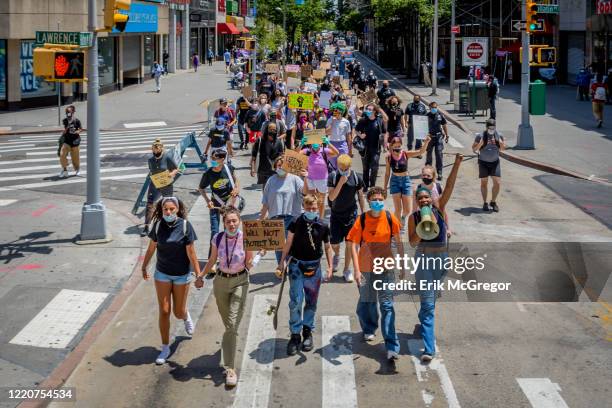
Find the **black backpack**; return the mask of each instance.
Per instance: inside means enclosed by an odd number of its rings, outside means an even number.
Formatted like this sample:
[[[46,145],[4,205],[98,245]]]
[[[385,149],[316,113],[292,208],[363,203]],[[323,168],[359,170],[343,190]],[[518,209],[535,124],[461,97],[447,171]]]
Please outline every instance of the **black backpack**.
[[[483,144],[480,149],[481,150],[483,150],[488,143],[489,136],[488,132],[484,131],[482,135],[483,143]],[[499,150],[500,147],[499,136],[500,135],[496,132],[498,131],[495,131],[494,138],[495,138],[495,142]]]
[[[387,220],[390,230],[390,242],[393,237],[393,226],[392,221],[391,214],[389,211],[385,210],[385,212]],[[365,227],[366,212],[365,214],[365,212],[360,215],[360,225],[362,230],[360,242],[360,246],[362,246],[363,242],[363,231]]]

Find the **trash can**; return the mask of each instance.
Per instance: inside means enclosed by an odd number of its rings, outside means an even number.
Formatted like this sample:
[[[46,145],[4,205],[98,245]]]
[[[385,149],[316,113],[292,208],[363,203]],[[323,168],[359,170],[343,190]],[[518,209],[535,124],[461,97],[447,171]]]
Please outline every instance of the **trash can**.
[[[546,111],[546,83],[540,80],[536,80],[535,82],[530,83],[529,88],[529,111],[531,115],[545,115]]]

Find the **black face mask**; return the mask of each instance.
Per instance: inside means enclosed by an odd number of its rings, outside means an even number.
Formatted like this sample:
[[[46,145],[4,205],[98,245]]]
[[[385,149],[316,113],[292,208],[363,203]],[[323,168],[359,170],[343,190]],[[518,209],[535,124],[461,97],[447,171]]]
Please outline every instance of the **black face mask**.
[[[157,153],[153,153],[156,158],[158,158],[162,156],[163,152],[155,152]]]
[[[422,178],[422,180],[425,185],[429,185],[432,184],[433,180],[433,178]]]

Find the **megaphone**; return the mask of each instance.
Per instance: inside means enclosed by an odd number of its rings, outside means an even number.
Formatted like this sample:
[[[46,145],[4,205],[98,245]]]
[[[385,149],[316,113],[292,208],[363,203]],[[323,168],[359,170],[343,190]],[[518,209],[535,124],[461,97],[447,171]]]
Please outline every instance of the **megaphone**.
[[[419,237],[423,240],[431,240],[435,238],[439,235],[440,230],[439,226],[430,206],[425,206],[420,209],[420,216],[421,220],[416,228],[416,232]]]

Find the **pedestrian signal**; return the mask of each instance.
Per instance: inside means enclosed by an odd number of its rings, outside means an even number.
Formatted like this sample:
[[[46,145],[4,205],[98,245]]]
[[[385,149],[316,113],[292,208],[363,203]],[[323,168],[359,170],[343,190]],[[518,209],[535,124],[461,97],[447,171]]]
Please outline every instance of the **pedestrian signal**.
[[[556,57],[556,48],[554,47],[540,47],[542,48],[538,48],[537,59],[539,64],[554,64],[557,62]]]
[[[60,52],[56,51],[54,57],[54,78],[58,80],[84,80],[85,55],[84,52],[74,51],[71,52],[65,51]]]

